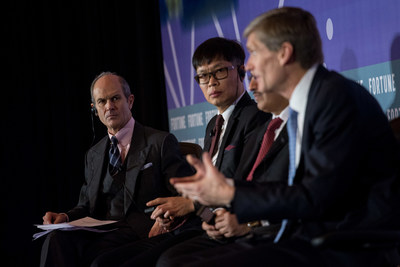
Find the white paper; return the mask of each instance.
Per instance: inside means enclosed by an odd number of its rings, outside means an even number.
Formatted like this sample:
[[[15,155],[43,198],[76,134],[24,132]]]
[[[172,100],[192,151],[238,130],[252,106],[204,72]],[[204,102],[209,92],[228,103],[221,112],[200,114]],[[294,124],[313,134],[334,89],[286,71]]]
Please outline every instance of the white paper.
[[[102,230],[90,227],[100,226],[109,224],[117,222],[118,221],[110,220],[97,220],[93,218],[89,217],[85,217],[80,219],[66,223],[53,224],[49,224],[35,225],[36,227],[45,231],[40,232],[33,235],[34,240],[38,238],[51,232],[52,231],[57,229],[65,231],[83,230],[101,233],[115,230],[116,229]]]
[[[110,220],[99,220],[89,217],[86,217],[66,223],[53,224],[49,224],[35,225],[36,226],[40,229],[45,230],[51,230],[64,228],[79,227],[93,227],[98,226],[105,225],[117,222],[118,221]]]

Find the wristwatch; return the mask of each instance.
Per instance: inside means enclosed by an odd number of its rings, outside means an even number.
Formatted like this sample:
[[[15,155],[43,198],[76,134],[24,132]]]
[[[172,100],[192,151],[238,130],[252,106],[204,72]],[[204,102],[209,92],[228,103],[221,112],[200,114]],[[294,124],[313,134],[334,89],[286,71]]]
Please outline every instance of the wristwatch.
[[[261,222],[259,221],[251,221],[253,222],[248,222],[247,225],[249,228],[253,228],[261,226]]]

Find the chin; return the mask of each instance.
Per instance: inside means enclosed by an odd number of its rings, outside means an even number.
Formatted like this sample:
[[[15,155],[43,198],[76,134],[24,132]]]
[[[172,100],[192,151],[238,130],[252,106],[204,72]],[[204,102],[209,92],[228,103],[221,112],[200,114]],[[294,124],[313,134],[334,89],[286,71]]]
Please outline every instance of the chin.
[[[260,110],[265,112],[266,108],[265,110],[264,105],[261,104],[263,103],[257,102],[257,108]]]

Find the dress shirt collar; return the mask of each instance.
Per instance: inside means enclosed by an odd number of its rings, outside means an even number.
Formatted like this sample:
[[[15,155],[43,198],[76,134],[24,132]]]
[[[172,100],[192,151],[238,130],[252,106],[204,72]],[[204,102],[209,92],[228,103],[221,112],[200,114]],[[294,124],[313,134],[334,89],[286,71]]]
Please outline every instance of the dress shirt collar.
[[[282,119],[283,123],[281,124],[285,124],[287,121],[289,117],[289,106],[288,106],[283,110],[282,110],[280,114],[277,115],[273,114],[272,115],[272,119],[274,119],[278,117]]]
[[[318,66],[314,65],[309,69],[301,79],[299,83],[296,86],[293,92],[289,101],[290,104],[289,104],[292,109],[296,111],[300,114],[304,114],[306,109],[308,97],[308,95],[311,85],[313,79]]]
[[[125,126],[116,133],[115,136],[118,140],[118,146],[121,147],[119,146],[125,147],[131,143],[132,136],[135,123],[135,121],[132,116],[131,119],[127,122]],[[113,134],[108,133],[110,140]]]

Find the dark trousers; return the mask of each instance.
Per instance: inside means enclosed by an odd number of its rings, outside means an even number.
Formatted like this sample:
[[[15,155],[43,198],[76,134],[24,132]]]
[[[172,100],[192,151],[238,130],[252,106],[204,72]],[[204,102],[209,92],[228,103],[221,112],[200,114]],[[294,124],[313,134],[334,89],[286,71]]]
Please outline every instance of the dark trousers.
[[[325,267],[341,266],[345,267],[389,266],[386,262],[387,251],[336,251],[328,249],[321,249],[313,247],[308,241],[297,239],[286,240],[275,244],[270,240],[261,241],[247,240],[240,240],[232,243],[215,245],[218,243],[202,238],[198,237],[171,248],[161,255],[157,263],[156,267],[199,266],[205,266],[209,267],[218,266],[270,266],[274,267],[278,266],[283,267]]]
[[[56,230],[47,235],[42,247],[41,256],[41,261],[40,266],[45,267],[51,266],[64,267],[89,266],[94,259],[105,252],[122,245],[139,239],[139,237],[133,232],[129,226],[119,226],[118,229],[110,232],[100,233],[96,233],[78,230],[79,231],[66,231]]]
[[[173,232],[164,234],[147,239],[137,241],[108,251],[102,254],[93,261],[91,267],[99,267],[134,266],[154,266],[158,258],[165,250],[197,235],[201,235],[203,231],[199,229],[188,229],[178,233]]]

